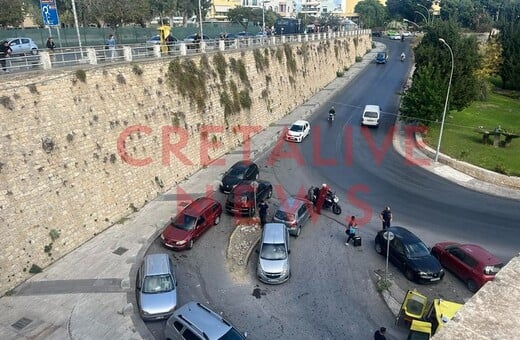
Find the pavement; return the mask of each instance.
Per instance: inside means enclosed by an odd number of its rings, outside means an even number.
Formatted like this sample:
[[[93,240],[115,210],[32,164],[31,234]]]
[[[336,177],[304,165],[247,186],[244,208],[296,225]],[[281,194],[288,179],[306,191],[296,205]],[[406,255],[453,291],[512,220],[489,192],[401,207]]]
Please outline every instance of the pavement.
[[[137,312],[133,280],[139,265],[148,247],[174,213],[179,199],[184,198],[176,194],[178,187],[197,196],[205,192],[208,179],[215,179],[212,183],[217,191],[218,179],[228,166],[245,157],[243,149],[237,149],[223,156],[226,166],[207,166],[130,216],[121,224],[116,224],[57,261],[11,291],[0,299],[0,339],[154,339]],[[355,64],[341,78],[337,78],[322,91],[278,122],[252,137],[250,145],[251,159],[259,159],[270,150],[284,127],[296,119],[306,117],[354,78],[374,60],[376,52],[384,47],[377,42],[377,48],[363,57],[363,61]],[[493,194],[510,197],[518,191],[487,184],[451,169],[446,169],[444,165],[430,162],[426,168],[461,185],[471,187],[476,186]],[[390,309],[394,311],[396,303],[400,304],[405,293],[393,284],[389,291],[383,295]],[[407,148],[402,126],[398,126],[393,146],[404,155]],[[414,150],[414,159],[427,157],[419,150]],[[160,199],[168,194],[169,200]]]

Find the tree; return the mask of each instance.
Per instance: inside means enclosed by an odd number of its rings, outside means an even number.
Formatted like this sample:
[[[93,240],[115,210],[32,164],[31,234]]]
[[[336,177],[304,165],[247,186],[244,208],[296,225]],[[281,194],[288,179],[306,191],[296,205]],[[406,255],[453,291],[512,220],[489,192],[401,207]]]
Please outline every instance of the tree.
[[[383,27],[387,17],[387,12],[386,7],[381,4],[378,0],[364,0],[357,3],[354,9],[355,12],[359,14],[362,21],[365,27],[371,28],[376,27]]]
[[[23,0],[0,0],[0,8],[3,8],[0,12],[0,25],[4,27],[9,26],[18,27],[22,24],[25,15],[24,4]]]
[[[238,7],[233,8],[229,10],[227,16],[230,21],[240,24],[246,32],[248,26],[250,22],[256,21],[258,16],[259,15],[255,14],[254,8],[250,7],[236,6]]]
[[[499,28],[500,30],[499,37],[503,50],[502,56],[503,62],[500,69],[500,75],[502,79],[504,88],[507,88],[519,90],[520,88],[520,6],[519,2],[511,1],[505,5],[504,8],[500,13],[499,22]]]

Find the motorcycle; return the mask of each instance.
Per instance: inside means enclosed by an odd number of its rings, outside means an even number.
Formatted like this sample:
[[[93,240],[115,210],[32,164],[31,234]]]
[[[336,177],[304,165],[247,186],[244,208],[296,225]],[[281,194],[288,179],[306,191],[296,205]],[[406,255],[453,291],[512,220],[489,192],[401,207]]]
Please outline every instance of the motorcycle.
[[[405,60],[405,56],[403,55],[401,55],[401,62],[404,62]]]
[[[335,192],[333,192],[329,189],[323,204],[322,209],[331,209],[334,214],[339,215],[341,214],[342,210],[339,204],[339,199]],[[311,186],[308,191],[308,198],[315,206],[319,194],[320,188],[318,187]]]
[[[329,113],[329,114],[328,118],[329,122],[333,122],[334,120],[335,114],[333,113]]]

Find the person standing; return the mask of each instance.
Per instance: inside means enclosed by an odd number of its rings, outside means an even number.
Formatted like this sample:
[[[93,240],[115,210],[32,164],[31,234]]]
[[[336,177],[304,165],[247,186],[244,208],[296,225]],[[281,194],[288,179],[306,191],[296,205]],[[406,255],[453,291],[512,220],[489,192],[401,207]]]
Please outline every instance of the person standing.
[[[7,73],[11,72],[7,69],[7,58],[9,58],[12,53],[12,50],[10,46],[8,41],[3,41],[0,47],[0,62],[2,69],[2,70]]]
[[[259,211],[260,223],[262,227],[266,224],[267,218],[267,214],[269,206],[268,205],[264,200],[261,200],[259,204]]]
[[[393,216],[392,218],[392,213],[389,206],[387,206],[380,214],[380,216],[379,216],[382,222],[382,228],[383,230],[390,227]]]
[[[109,39],[107,41],[107,45],[109,50],[110,56],[111,61],[114,61],[116,57],[116,50],[115,52],[116,46],[116,41],[114,35],[110,34],[112,35],[109,35]]]
[[[348,236],[347,240],[345,244],[347,247],[349,244],[350,240],[354,238],[356,234],[357,228],[357,223],[355,219],[355,216],[351,216],[351,218],[346,229],[346,232]]]
[[[326,197],[328,193],[329,189],[327,185],[328,184],[322,184],[322,186],[319,190],[318,196],[316,197],[316,201],[315,205],[316,211],[318,214],[321,214],[321,210],[325,202]]]
[[[385,332],[386,334],[386,328],[384,327],[382,327],[374,333],[374,340],[386,340]]]
[[[46,47],[48,51],[52,61],[53,58],[54,52],[54,50],[56,46],[55,42],[54,42],[52,37],[48,37],[46,44]]]

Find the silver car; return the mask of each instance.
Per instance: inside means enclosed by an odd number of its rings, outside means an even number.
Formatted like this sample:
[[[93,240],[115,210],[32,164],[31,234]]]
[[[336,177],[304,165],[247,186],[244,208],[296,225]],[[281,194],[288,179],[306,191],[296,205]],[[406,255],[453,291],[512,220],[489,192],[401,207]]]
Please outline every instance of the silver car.
[[[273,221],[285,224],[290,234],[297,237],[300,235],[302,227],[311,217],[313,212],[313,203],[304,198],[288,197],[280,206],[274,214]]]
[[[219,339],[234,340],[244,340],[248,334],[242,334],[227,321],[204,305],[197,302],[190,302],[179,308],[167,321],[164,331],[164,335],[167,340],[173,340],[177,339],[182,340],[187,339],[194,340],[198,339],[205,340],[215,340]]]
[[[31,38],[18,37],[16,38],[12,38],[6,39],[9,43],[12,50],[12,55],[38,55],[38,47]]]
[[[272,284],[280,284],[286,282],[290,277],[289,254],[289,234],[285,224],[279,223],[267,223],[263,228],[262,237],[259,250],[259,255],[257,269],[257,275],[259,280],[265,283]]]
[[[138,271],[136,284],[137,288],[137,298],[141,317],[145,320],[152,320],[168,318],[172,315],[177,304],[177,300],[176,279],[173,264],[168,254],[151,254],[146,255]]]

